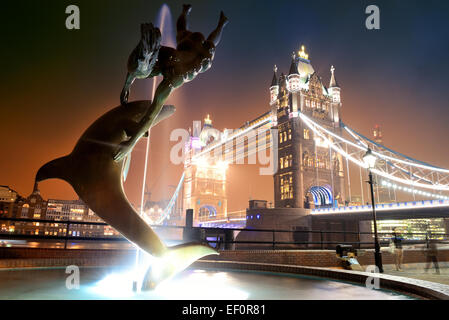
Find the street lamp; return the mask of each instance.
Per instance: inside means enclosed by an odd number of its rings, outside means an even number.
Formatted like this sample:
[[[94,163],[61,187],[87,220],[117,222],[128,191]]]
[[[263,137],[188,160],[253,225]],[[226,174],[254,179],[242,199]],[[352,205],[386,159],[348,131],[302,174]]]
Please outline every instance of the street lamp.
[[[372,152],[370,148],[368,149],[364,156],[363,155],[363,160],[365,165],[368,169],[369,173],[369,180],[368,182],[370,185],[371,196],[373,213],[374,231],[375,251],[374,255],[375,259],[375,263],[380,273],[383,273],[382,259],[378,237],[377,228],[377,223],[375,207],[375,202],[373,184],[373,178],[371,170],[375,167],[376,162],[377,158]]]

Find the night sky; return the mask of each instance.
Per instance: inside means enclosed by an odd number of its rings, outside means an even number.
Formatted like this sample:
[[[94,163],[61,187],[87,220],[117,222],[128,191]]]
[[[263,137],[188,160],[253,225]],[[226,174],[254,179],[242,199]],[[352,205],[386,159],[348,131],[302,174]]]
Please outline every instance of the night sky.
[[[449,109],[448,100],[449,76],[449,1],[374,0],[306,1],[275,1],[191,1],[193,8],[190,18],[190,28],[208,35],[216,26],[221,9],[231,20],[225,30],[211,69],[177,91],[170,101],[178,107],[175,115],[152,130],[148,185],[155,199],[167,197],[179,179],[183,168],[169,163],[170,133],[174,128],[189,128],[194,120],[202,120],[209,113],[216,129],[235,128],[269,110],[269,91],[273,65],[277,64],[280,72],[288,72],[292,52],[305,45],[312,64],[327,87],[330,75],[330,66],[335,65],[337,80],[342,89],[342,120],[358,131],[368,135],[375,124],[382,125],[385,145],[409,156],[439,166],[449,168]],[[10,186],[26,197],[32,190],[35,173],[43,163],[71,152],[78,138],[95,119],[119,104],[119,95],[124,81],[128,56],[140,38],[140,23],[155,21],[163,1],[104,1],[31,1],[2,1],[1,36],[0,141],[1,145],[0,184]],[[258,176],[258,166],[231,166],[228,179],[229,211],[245,209],[248,198],[273,199],[272,176]],[[129,178],[125,185],[127,194],[132,202],[139,203],[145,143],[141,141],[135,149]],[[53,180],[41,183],[40,189],[44,198],[75,199],[76,195],[66,182]],[[365,8],[370,4],[378,4],[381,15],[381,30],[368,31],[365,27]],[[79,5],[81,12],[81,30],[65,29],[65,8],[71,4]],[[136,81],[129,100],[150,99],[152,84],[150,80]],[[181,10],[181,1],[165,1],[171,8],[174,23]]]

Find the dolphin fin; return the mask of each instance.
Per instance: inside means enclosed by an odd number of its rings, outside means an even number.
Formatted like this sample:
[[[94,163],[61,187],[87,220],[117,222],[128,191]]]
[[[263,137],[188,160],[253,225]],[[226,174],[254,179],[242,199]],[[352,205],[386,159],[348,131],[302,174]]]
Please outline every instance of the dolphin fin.
[[[152,127],[156,125],[160,122],[168,118],[173,115],[176,110],[176,108],[172,105],[164,105],[162,109],[155,120],[153,125],[152,126]],[[123,179],[124,183],[126,181],[130,166],[131,160],[131,153],[127,153],[129,154],[125,157],[123,169]],[[147,130],[144,136],[144,137],[148,138],[149,134]]]
[[[168,248],[166,253],[161,258],[156,258],[146,273],[142,285],[142,290],[148,290],[153,289],[162,282],[174,276],[185,269],[198,259],[210,255],[219,255],[218,251],[209,246],[197,243],[188,243]]]
[[[130,166],[131,160],[131,153],[129,153],[125,158],[123,168],[123,179],[124,183],[126,181]]]
[[[153,125],[152,123],[152,127],[156,125],[162,121],[167,119],[168,118],[173,115],[176,110],[175,106],[171,105],[164,105],[158,115],[155,119]]]

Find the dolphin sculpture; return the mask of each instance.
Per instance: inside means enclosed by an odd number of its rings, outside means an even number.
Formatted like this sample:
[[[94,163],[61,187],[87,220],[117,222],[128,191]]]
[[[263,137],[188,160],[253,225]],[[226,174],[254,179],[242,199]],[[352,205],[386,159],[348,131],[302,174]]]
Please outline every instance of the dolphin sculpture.
[[[216,47],[220,41],[222,32],[228,21],[227,17],[221,12],[218,25],[206,39],[201,33],[188,31],[187,18],[191,10],[191,5],[185,5],[177,23],[177,48],[161,46],[161,31],[150,23],[141,24],[141,40],[128,59],[128,72],[124,87],[120,96],[121,105],[108,112],[98,119],[84,132],[72,152],[67,156],[53,160],[41,167],[36,174],[36,184],[47,179],[57,178],[67,181],[79,196],[95,213],[129,240],[151,255],[160,258],[147,272],[143,288],[153,288],[163,280],[172,276],[203,256],[219,253],[209,246],[192,243],[168,248],[151,228],[134,209],[125,196],[122,177],[126,177],[131,152],[137,142],[153,126],[172,115],[176,109],[172,106],[163,105],[172,91],[210,69]],[[135,79],[151,78],[157,76],[164,77],[156,90],[153,101],[136,101],[128,103],[130,87]]]
[[[122,173],[125,168],[126,159],[115,161],[111,155],[118,144],[126,139],[126,128],[128,123],[139,121],[150,105],[152,101],[136,101],[115,108],[105,114],[94,122],[83,134],[70,154],[49,162],[41,167],[38,171],[35,179],[37,183],[49,179],[57,178],[68,182],[83,201],[99,216],[107,223],[112,226],[126,238],[151,255],[160,258],[163,271],[153,275],[147,275],[147,287],[152,288],[162,281],[176,274],[201,257],[212,254],[218,254],[216,250],[208,246],[195,243],[182,245],[168,248],[132,206],[127,199],[123,189]],[[164,106],[154,121],[153,126],[172,115],[175,111],[174,106]]]

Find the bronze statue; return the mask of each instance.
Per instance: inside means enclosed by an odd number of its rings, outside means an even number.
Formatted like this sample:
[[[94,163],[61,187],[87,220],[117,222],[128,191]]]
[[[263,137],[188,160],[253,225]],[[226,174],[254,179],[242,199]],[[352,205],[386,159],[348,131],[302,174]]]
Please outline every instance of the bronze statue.
[[[162,75],[163,79],[156,90],[153,102],[147,112],[139,122],[130,124],[126,129],[129,139],[122,142],[113,157],[117,162],[130,152],[140,138],[146,133],[172,91],[187,82],[191,81],[199,74],[208,70],[214,57],[216,47],[220,41],[223,28],[229,22],[222,11],[217,28],[211,33],[206,40],[200,32],[192,32],[187,29],[187,17],[191,10],[191,5],[184,5],[182,13],[177,22],[177,49],[160,46],[160,32],[150,24],[143,25],[141,29],[141,40],[130,56],[128,63],[128,72],[123,90],[121,94],[121,103],[126,106],[131,84],[137,78],[149,78]]]
[[[127,199],[123,189],[122,173],[126,170],[123,156],[130,152],[140,137],[151,128],[174,113],[174,107],[163,105],[172,90],[193,79],[199,72],[203,72],[210,68],[210,64],[214,54],[215,46],[220,40],[221,31],[227,20],[222,13],[219,26],[205,42],[201,34],[186,31],[186,17],[190,10],[191,6],[184,6],[183,12],[178,21],[178,49],[160,47],[160,31],[151,24],[143,24],[141,28],[142,40],[130,56],[131,72],[127,75],[131,80],[125,84],[124,104],[111,110],[95,121],[82,135],[71,154],[49,162],[40,168],[36,175],[36,182],[54,178],[62,179],[68,182],[79,196],[95,213],[129,240],[151,255],[161,258],[158,272],[148,271],[146,287],[154,287],[157,283],[183,269],[199,258],[218,252],[208,246],[199,244],[188,244],[167,248],[153,230],[134,209]],[[135,77],[163,75],[163,79],[156,92],[154,101],[138,101],[126,103],[129,87]]]

